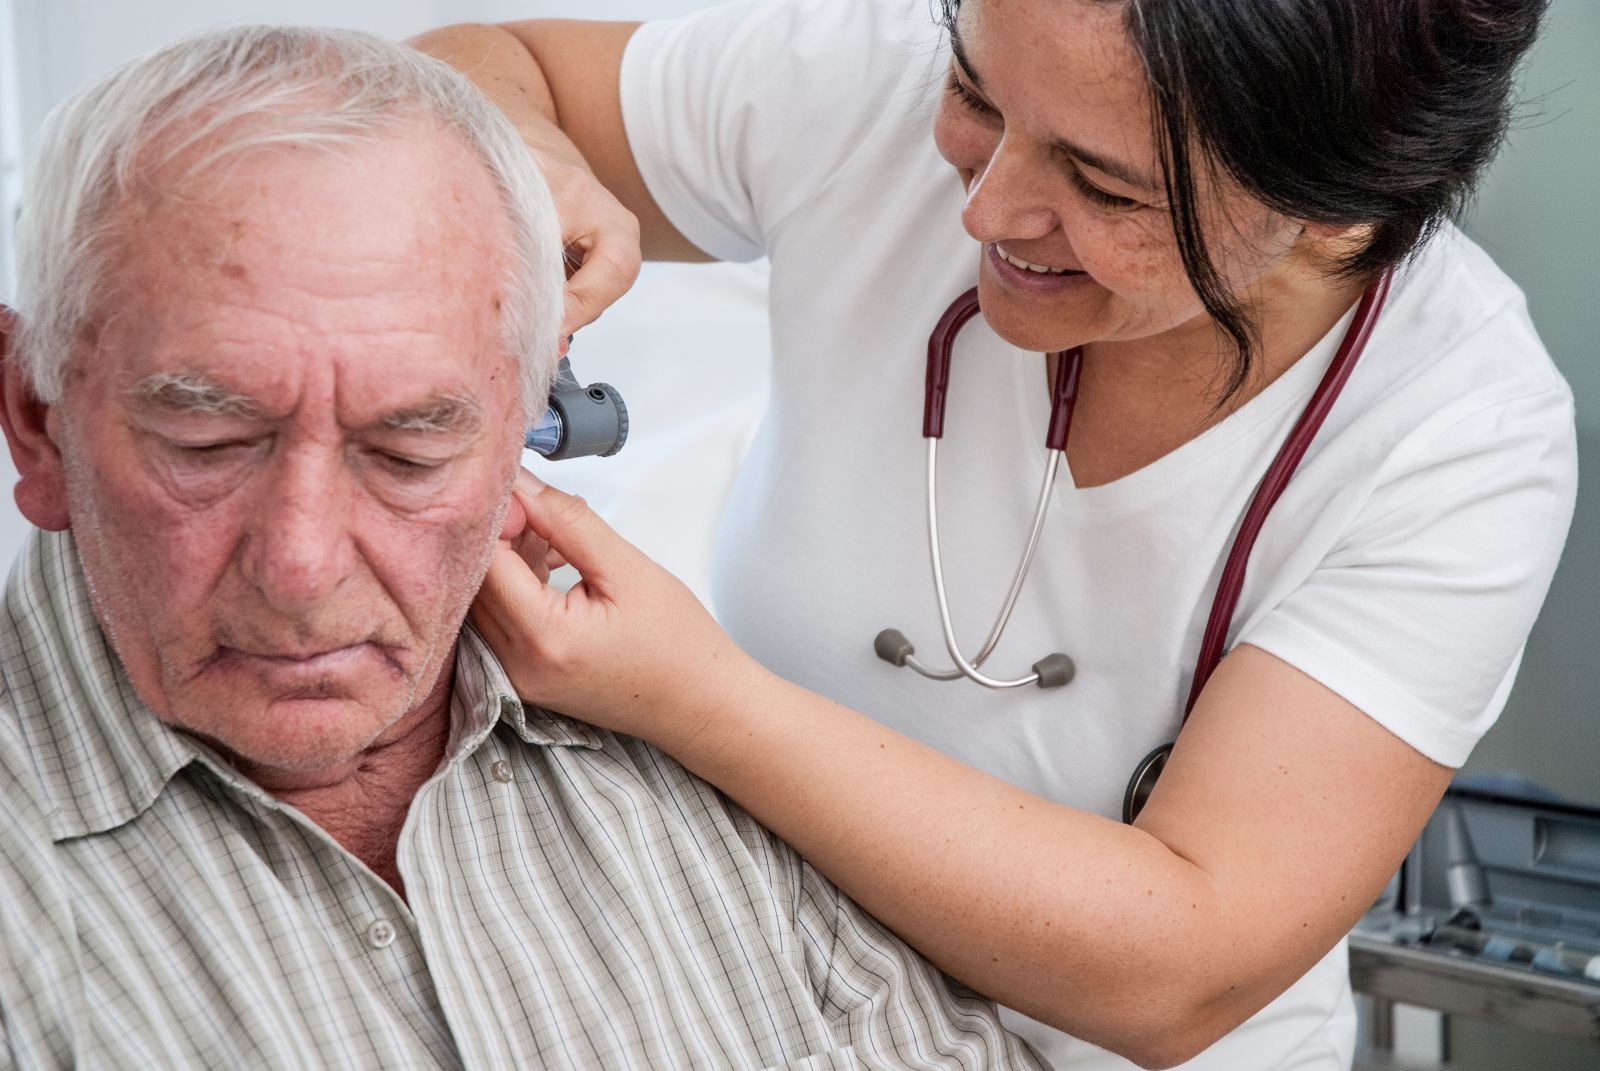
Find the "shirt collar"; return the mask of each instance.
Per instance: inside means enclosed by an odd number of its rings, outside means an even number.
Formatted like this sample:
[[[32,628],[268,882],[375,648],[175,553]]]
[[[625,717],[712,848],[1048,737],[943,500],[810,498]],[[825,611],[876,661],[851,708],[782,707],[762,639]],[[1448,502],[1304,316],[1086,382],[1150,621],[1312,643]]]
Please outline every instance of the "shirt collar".
[[[72,534],[34,531],[13,565],[0,609],[0,670],[10,710],[0,714],[14,718],[48,799],[52,836],[55,841],[109,831],[135,818],[151,806],[177,771],[198,759],[228,783],[241,780],[207,747],[166,725],[140,700],[95,616]],[[523,741],[536,746],[602,748],[602,735],[592,727],[521,702],[500,663],[476,631],[467,626],[458,640],[451,753],[473,751],[498,721],[504,721]],[[261,795],[254,785],[237,784],[250,795]]]
[[[15,562],[6,586],[0,666],[11,710],[47,795],[53,839],[59,840],[113,829],[146,810],[177,771],[198,756],[197,745],[162,724],[138,697],[92,612],[87,586],[71,533],[32,532]]]
[[[595,750],[603,748],[603,736],[594,727],[543,708],[522,702],[499,660],[475,628],[469,624],[463,627],[458,645],[454,699],[467,710],[499,710],[499,718],[526,743],[541,746],[562,747],[575,746]]]

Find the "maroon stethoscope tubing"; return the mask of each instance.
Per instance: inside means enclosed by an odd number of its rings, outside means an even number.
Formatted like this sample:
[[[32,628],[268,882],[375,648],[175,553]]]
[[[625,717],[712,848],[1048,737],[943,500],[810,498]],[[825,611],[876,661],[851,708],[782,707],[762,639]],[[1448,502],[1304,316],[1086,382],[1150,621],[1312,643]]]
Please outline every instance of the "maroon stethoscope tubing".
[[[1257,487],[1226,558],[1207,621],[1180,727],[1186,723],[1203,689],[1222,659],[1224,645],[1241,595],[1251,552],[1271,511],[1281,497],[1348,380],[1365,349],[1386,300],[1393,274],[1385,269],[1363,293],[1343,341],[1312,396]],[[929,339],[923,436],[942,439],[952,350],[957,332],[980,310],[976,287],[957,298],[940,319]],[[1081,367],[1081,349],[1055,355],[1070,359],[1061,365],[1052,388],[1051,415],[1046,444],[1050,450],[1065,450]],[[1142,807],[1174,746],[1171,742],[1152,751],[1138,765],[1124,795],[1123,820],[1131,823]]]
[[[1343,389],[1366,346],[1388,294],[1392,274],[1385,270],[1363,293],[1342,343],[1313,395],[1270,466],[1247,509],[1223,569],[1205,630],[1182,720],[1186,722],[1205,684],[1220,662],[1224,643],[1242,590],[1249,557],[1271,509],[1275,506]]]
[[[962,327],[980,311],[978,289],[974,287],[956,298],[939,320],[929,338],[926,376],[923,436],[942,440],[950,373],[951,357],[956,338]],[[1058,358],[1060,370],[1051,389],[1051,412],[1046,434],[1046,450],[1064,450],[1068,439],[1081,368],[1081,348],[1050,354]]]

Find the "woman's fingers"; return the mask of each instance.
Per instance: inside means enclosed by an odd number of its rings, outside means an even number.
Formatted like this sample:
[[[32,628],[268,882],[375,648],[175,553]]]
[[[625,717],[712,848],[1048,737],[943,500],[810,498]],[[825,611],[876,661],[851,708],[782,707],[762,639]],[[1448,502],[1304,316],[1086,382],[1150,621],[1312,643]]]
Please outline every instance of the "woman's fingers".
[[[562,597],[536,576],[521,556],[508,546],[500,545],[493,552],[489,567],[470,612],[473,622],[497,650],[512,650],[525,657],[532,655],[530,645],[547,632],[548,626],[561,609]]]
[[[569,269],[561,336],[563,340],[595,319],[630,288],[638,276],[642,260],[638,219],[585,168],[548,160],[545,172],[563,223],[563,241]]]
[[[530,528],[549,544],[549,550],[578,570],[588,593],[603,598],[612,590],[619,572],[629,569],[642,554],[614,532],[587,504],[581,497],[570,495],[533,480],[537,489],[519,479],[517,490]]]
[[[598,237],[593,247],[582,254],[582,263],[567,281],[563,323],[561,334],[564,339],[598,318],[603,311],[623,295],[636,281],[642,260],[638,244],[637,222],[633,222],[631,236],[618,239],[604,234]]]

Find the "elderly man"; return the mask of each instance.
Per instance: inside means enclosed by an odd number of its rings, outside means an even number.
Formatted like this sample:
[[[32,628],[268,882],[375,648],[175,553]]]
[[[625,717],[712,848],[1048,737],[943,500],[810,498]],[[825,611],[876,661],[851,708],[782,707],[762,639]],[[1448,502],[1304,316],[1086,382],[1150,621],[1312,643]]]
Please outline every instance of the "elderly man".
[[[54,115],[26,206],[3,409],[22,511],[40,528],[10,577],[0,634],[0,1063],[25,1067],[415,1066],[669,1068],[1037,1066],[984,1002],[957,990],[747,816],[651,748],[522,705],[494,658],[462,621],[497,539],[521,528],[508,513],[523,423],[543,397],[560,317],[560,246],[547,193],[512,129],[452,71],[398,46],[347,33],[245,28],[202,36],[132,63]]]

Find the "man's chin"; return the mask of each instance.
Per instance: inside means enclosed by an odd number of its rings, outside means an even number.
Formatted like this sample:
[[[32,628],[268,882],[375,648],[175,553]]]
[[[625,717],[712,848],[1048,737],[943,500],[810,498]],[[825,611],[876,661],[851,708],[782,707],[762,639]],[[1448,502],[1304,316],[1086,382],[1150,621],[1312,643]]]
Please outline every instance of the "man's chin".
[[[167,722],[204,739],[227,755],[257,782],[270,779],[273,773],[296,776],[336,773],[359,760],[363,752],[381,743],[385,733],[408,713],[410,695],[393,695],[388,702],[338,696],[290,696],[256,702],[201,706],[199,717],[186,717],[177,705]],[[217,711],[227,711],[225,723],[215,716]]]

